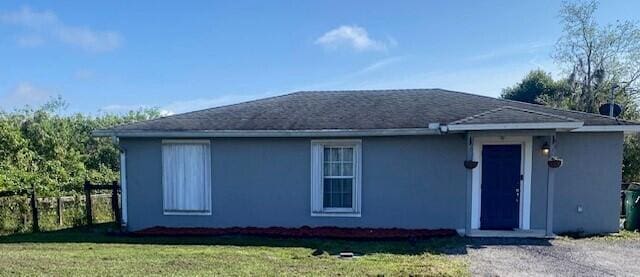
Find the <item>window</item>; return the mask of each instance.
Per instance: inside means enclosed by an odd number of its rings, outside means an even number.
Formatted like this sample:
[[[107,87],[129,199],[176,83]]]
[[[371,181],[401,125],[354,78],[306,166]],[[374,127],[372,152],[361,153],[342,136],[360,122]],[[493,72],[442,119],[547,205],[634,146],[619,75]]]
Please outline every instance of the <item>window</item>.
[[[360,156],[361,140],[323,140],[321,141],[312,141],[312,183],[311,191],[312,193],[311,206],[313,216],[360,216],[360,197],[361,191]]]
[[[168,215],[175,214],[196,214],[207,215],[211,213],[210,166],[210,146],[208,140],[164,140],[162,145],[163,193],[164,214]]]
[[[325,209],[336,208],[352,208],[354,172],[353,154],[354,155],[353,147],[334,147],[329,146],[324,147],[323,180],[323,206]]]

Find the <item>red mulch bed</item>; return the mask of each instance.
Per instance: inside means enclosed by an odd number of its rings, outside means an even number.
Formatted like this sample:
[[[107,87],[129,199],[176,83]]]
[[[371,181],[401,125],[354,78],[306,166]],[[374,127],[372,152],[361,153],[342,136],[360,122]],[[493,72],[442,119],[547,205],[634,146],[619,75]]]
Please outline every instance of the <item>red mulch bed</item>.
[[[389,228],[350,228],[328,227],[312,227],[304,226],[299,228],[269,227],[264,228],[252,227],[209,228],[180,228],[154,227],[138,231],[131,233],[135,236],[212,236],[235,235],[267,236],[272,237],[305,238],[321,238],[344,239],[417,239],[453,236],[457,234],[455,230],[449,229],[411,229]]]

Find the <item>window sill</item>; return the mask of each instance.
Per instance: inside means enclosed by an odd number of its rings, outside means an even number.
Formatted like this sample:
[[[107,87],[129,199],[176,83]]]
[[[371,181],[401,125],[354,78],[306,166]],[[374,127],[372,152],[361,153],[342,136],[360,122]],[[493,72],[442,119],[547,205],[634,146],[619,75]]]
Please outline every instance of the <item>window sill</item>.
[[[336,212],[315,212],[311,213],[312,218],[313,217],[361,217],[361,213],[354,213]]]
[[[170,215],[168,216],[175,215],[186,215],[203,216],[210,216],[212,213],[210,211],[196,212],[187,212],[173,211],[169,212],[165,211],[164,214],[165,215]]]

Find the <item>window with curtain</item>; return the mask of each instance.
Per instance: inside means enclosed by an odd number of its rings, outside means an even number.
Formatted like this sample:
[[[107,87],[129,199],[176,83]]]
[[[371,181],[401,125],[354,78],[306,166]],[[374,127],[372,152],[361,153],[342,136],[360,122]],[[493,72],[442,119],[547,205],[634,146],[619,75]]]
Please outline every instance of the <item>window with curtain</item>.
[[[163,192],[164,214],[211,214],[211,187],[210,145],[208,140],[165,140],[162,145],[163,177]]]
[[[312,185],[311,191],[312,195],[311,203],[312,215],[317,216],[360,216],[361,173],[360,166],[360,148],[361,143],[360,140],[320,140],[316,141],[312,141]]]

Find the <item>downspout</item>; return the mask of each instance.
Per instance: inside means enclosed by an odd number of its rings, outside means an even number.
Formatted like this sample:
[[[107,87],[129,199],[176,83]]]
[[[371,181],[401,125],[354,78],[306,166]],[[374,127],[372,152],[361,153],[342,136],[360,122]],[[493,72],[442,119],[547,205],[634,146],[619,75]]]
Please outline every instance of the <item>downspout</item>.
[[[468,235],[471,233],[472,207],[472,186],[473,170],[466,170],[466,204],[465,227],[465,234]],[[473,153],[473,139],[470,132],[467,132],[465,137],[466,147],[466,160],[470,161],[474,160]]]
[[[127,202],[127,190],[126,157],[126,153],[125,149],[120,146],[118,137],[112,135],[112,141],[116,144],[120,154],[120,177],[121,199],[121,226],[122,230],[127,230],[128,215]]]
[[[554,214],[553,210],[554,204],[554,197],[555,177],[555,173],[556,169],[548,166],[547,194],[546,224],[546,236],[553,236],[553,218]],[[549,136],[550,143],[550,147],[548,157],[554,157],[556,153],[556,134]]]

